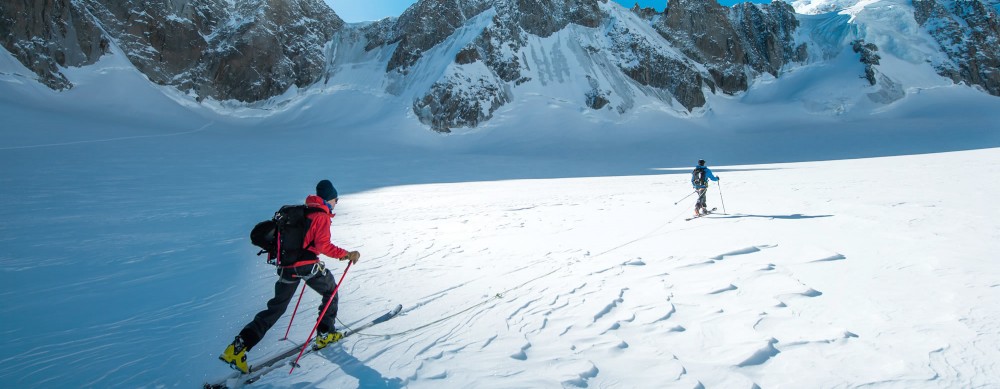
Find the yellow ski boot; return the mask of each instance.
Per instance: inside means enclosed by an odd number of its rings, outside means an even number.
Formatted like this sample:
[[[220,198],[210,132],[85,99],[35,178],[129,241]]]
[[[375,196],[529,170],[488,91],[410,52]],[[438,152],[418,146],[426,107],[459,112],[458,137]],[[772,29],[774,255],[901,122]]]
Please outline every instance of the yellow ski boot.
[[[335,331],[335,332],[326,333],[322,333],[318,334],[313,347],[314,350],[319,350],[324,348],[330,344],[337,342],[343,338],[343,334]]]
[[[237,336],[234,340],[233,343],[228,346],[222,355],[220,355],[219,359],[229,364],[234,369],[239,371],[244,374],[249,374],[249,367],[247,363],[246,349],[243,341],[241,337]]]

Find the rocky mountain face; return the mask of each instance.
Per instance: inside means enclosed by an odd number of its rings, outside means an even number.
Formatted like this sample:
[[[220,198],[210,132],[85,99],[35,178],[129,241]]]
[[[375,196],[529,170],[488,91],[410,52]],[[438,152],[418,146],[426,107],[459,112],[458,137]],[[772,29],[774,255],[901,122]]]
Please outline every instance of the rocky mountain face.
[[[489,47],[490,41],[506,43],[512,48],[524,44],[524,33],[545,37],[564,28],[571,23],[592,27],[596,27],[601,19],[602,13],[594,0],[423,0],[406,10],[399,18],[388,35],[378,33],[379,26],[368,27],[370,43],[369,48],[394,43],[399,43],[387,67],[387,71],[399,70],[403,72],[421,58],[422,53],[442,42],[474,17],[491,8],[495,8],[497,14],[488,30],[483,33],[477,46],[484,51],[495,52],[499,47]],[[515,72],[511,70],[502,72],[505,80],[511,81]]]
[[[788,63],[806,60],[805,44],[795,44],[792,34],[799,25],[792,8],[787,3],[777,2],[761,5],[742,3],[728,9],[713,1],[689,0],[669,0],[663,17],[653,23],[660,35],[674,46],[682,50],[684,54],[707,67],[714,85],[726,94],[734,94],[746,90],[753,72],[777,75],[782,66]]]
[[[591,29],[590,35],[578,33],[577,40],[597,43],[584,45],[590,54],[611,56],[620,73],[668,101],[675,100],[689,112],[706,103],[703,87],[734,94],[747,89],[749,79],[762,72],[775,74],[788,62],[805,60],[804,45],[794,45],[792,33],[798,25],[791,7],[783,3],[764,6],[745,4],[729,9],[714,2],[699,0],[671,0],[662,16],[655,11],[636,8],[632,11],[653,26],[661,36],[654,36],[627,26],[602,8],[603,0],[425,0],[418,3],[401,16],[394,29],[386,36],[384,26],[370,26],[373,46],[398,43],[386,70],[405,74],[424,52],[442,42],[476,16],[491,8],[495,14],[479,36],[456,56],[455,63],[464,65],[482,61],[492,74],[474,79],[460,74],[450,74],[434,85],[428,93],[415,101],[413,109],[420,119],[440,132],[452,127],[472,127],[489,118],[495,110],[510,100],[508,90],[532,79],[525,72],[527,55],[533,50],[528,43],[531,37],[547,38],[571,25]],[[581,74],[593,88],[583,96],[588,106],[595,109],[606,108],[612,91],[594,82],[607,76],[595,74]],[[661,39],[682,50],[686,57],[677,55]],[[619,105],[618,111],[627,110],[627,105]]]
[[[305,87],[313,84],[324,74],[325,58],[323,47],[344,24],[322,0],[71,0],[37,1],[5,1],[0,7],[0,31],[5,32],[4,46],[52,88],[63,89],[72,86],[59,71],[57,66],[79,66],[92,63],[100,56],[109,52],[109,42],[114,42],[135,66],[154,83],[169,85],[203,98],[249,102],[262,100],[282,94],[292,86]]]
[[[448,38],[458,29],[467,24],[469,20],[492,6],[491,2],[485,0],[475,1],[451,0],[432,0],[418,2],[408,9],[385,31],[383,25],[375,25],[367,28],[366,35],[369,39],[368,49],[398,43],[387,66],[386,71],[399,71],[406,74],[408,68],[420,59],[425,52]]]
[[[36,73],[40,81],[52,89],[63,90],[70,88],[73,84],[60,72],[59,67],[90,65],[109,50],[109,42],[85,10],[77,6],[70,0],[5,0],[0,3],[0,36],[4,47],[28,68]]]
[[[98,23],[102,25],[109,36],[136,67],[152,81],[161,85],[171,85],[187,91],[202,77],[197,70],[211,44],[206,37],[211,36],[229,20],[226,0],[184,1],[150,1],[134,0],[112,1],[87,0],[77,3]]]
[[[412,66],[420,60],[426,51],[445,41],[474,18],[489,10],[494,12],[493,17],[476,39],[461,50],[455,57],[455,64],[468,65],[481,61],[491,74],[474,77],[453,72],[434,84],[426,94],[414,101],[413,110],[424,123],[439,131],[446,131],[451,127],[473,127],[490,118],[495,110],[510,101],[509,88],[531,80],[522,74],[524,67],[522,54],[529,36],[548,37],[572,24],[589,27],[597,27],[604,16],[596,0],[426,0],[418,2],[402,14],[394,26],[387,33],[382,25],[368,26],[369,48],[398,43],[385,71],[407,74]]]
[[[951,79],[955,82],[980,86],[992,95],[1000,96],[1000,21],[997,14],[997,1],[987,2],[976,0],[945,1],[939,0],[913,0],[914,15],[918,23],[930,32],[950,61],[934,65],[940,74]]]
[[[658,100],[684,116],[706,106],[708,94],[740,94],[759,76],[781,77],[782,69],[807,61],[808,48],[795,9],[828,12],[858,6],[858,0],[794,0],[795,8],[781,1],[764,4],[743,3],[729,8],[708,0],[669,0],[664,12],[636,7],[627,10],[605,0],[419,0],[399,17],[348,26],[321,0],[8,0],[0,3],[0,30],[3,46],[54,90],[73,87],[60,69],[94,63],[103,55],[121,53],[154,83],[174,87],[199,99],[232,100],[249,103],[264,101],[336,76],[344,68],[364,68],[383,79],[370,86],[411,101],[414,115],[437,132],[480,125],[521,93],[559,90],[560,96],[590,109],[626,114],[642,99]],[[944,60],[933,64],[941,75],[1000,96],[1000,24],[997,17],[1000,0],[913,0],[914,18],[940,45]],[[889,79],[879,74],[879,48],[868,41],[842,42],[851,47],[865,66],[864,76],[873,85]]]

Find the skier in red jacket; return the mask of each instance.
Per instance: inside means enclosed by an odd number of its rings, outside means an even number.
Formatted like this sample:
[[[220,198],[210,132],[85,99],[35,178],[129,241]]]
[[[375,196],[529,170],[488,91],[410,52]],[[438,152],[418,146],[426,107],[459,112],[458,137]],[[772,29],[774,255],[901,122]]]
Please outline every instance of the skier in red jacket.
[[[246,325],[219,358],[244,374],[249,373],[246,353],[257,344],[284,313],[298,286],[300,280],[304,280],[309,287],[324,297],[318,311],[321,312],[331,298],[333,299],[318,326],[318,334],[315,341],[316,349],[322,348],[341,339],[343,335],[335,330],[335,322],[339,297],[333,294],[336,284],[333,275],[327,270],[318,255],[350,261],[353,265],[361,257],[358,251],[347,251],[331,243],[330,229],[333,209],[337,205],[338,197],[337,192],[330,181],[322,180],[317,184],[316,195],[311,195],[306,198],[306,204],[310,209],[306,216],[311,220],[303,242],[304,255],[292,264],[285,266],[279,265],[277,272],[279,277],[275,284],[275,296],[267,302],[267,308],[257,314],[251,322]]]

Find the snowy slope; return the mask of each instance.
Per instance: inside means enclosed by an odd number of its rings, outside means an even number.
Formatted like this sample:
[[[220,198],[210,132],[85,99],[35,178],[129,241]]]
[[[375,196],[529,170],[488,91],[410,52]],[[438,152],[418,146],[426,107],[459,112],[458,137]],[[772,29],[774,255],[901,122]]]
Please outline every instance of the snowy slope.
[[[340,318],[348,327],[403,303],[403,315],[308,359],[292,377],[280,370],[262,379],[258,387],[855,387],[998,387],[997,297],[998,209],[990,205],[1000,189],[1000,104],[996,98],[942,79],[920,61],[922,50],[892,49],[906,22],[877,29],[846,22],[894,16],[889,8],[874,13],[812,15],[802,23],[824,57],[757,81],[745,95],[709,97],[709,107],[693,119],[636,92],[632,115],[584,111],[567,80],[584,66],[601,66],[574,54],[583,31],[567,30],[539,40],[541,47],[556,47],[566,61],[554,61],[556,51],[538,52],[533,81],[479,130],[446,136],[429,132],[410,111],[412,94],[386,92],[390,85],[433,81],[383,79],[389,49],[362,53],[363,42],[346,38],[329,49],[355,53],[334,65],[328,83],[289,92],[294,96],[248,108],[196,103],[168,88],[154,86],[118,53],[67,74],[78,87],[60,94],[46,88],[6,52],[0,51],[0,295],[0,387],[188,387],[225,376],[229,370],[215,357],[271,295],[274,276],[246,240],[249,229],[283,204],[301,202],[321,177],[333,180],[342,194],[332,232],[336,243],[364,253],[345,281]],[[882,60],[900,64],[882,72],[907,92],[904,97],[878,105],[867,94],[883,91],[862,78],[863,66],[846,44],[860,35],[885,47]],[[696,159],[704,157],[724,180],[709,195],[709,203],[728,213],[685,222],[691,206],[688,171]],[[308,292],[290,334],[293,340],[305,339],[318,297]],[[290,311],[251,354],[252,361],[278,351]],[[417,64],[448,72],[446,61]],[[343,265],[327,261],[338,275]]]
[[[974,192],[966,199],[944,196],[933,188],[950,180],[951,165],[974,163],[981,168],[973,182],[991,181],[998,170],[997,150],[978,152],[828,163],[735,166],[717,169],[725,178],[726,214],[684,223],[689,207],[670,203],[684,191],[686,171],[643,176],[422,185],[383,189],[351,197],[343,211],[357,221],[344,228],[343,239],[376,254],[372,268],[360,268],[346,295],[365,312],[400,301],[409,308],[402,317],[309,361],[296,375],[275,374],[261,383],[278,387],[319,383],[333,387],[432,386],[483,387],[696,387],[829,387],[834,386],[967,387],[996,385],[995,309],[980,302],[996,299],[997,266],[987,259],[997,248],[996,212],[973,205],[988,202],[994,187]],[[864,177],[874,164],[886,175]],[[387,285],[402,294],[386,296]],[[420,236],[396,233],[420,229]],[[709,201],[721,208],[717,192]],[[779,179],[789,185],[770,185]]]

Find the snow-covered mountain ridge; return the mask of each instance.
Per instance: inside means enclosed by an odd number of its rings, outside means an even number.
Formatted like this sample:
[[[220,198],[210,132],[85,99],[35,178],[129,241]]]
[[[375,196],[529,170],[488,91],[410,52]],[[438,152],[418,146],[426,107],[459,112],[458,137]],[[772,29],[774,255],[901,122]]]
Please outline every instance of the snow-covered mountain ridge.
[[[845,84],[868,83],[837,99],[867,99],[878,109],[899,100],[913,91],[950,82],[975,86],[993,95],[1000,95],[1000,27],[997,0],[805,0],[759,4],[743,3],[729,8],[704,0],[669,0],[663,13],[650,9],[626,9],[606,0],[421,0],[397,17],[371,23],[347,25],[320,0],[184,0],[156,2],[89,0],[0,4],[0,30],[6,37],[2,45],[51,89],[67,89],[73,85],[63,68],[92,64],[116,47],[152,82],[176,88],[194,102],[209,99],[244,107],[296,100],[301,89],[358,89],[396,98],[385,102],[407,108],[417,120],[438,131],[475,127],[493,118],[498,109],[537,94],[572,102],[581,111],[626,118],[637,106],[656,106],[676,117],[698,117],[712,110],[711,97],[742,96],[759,80],[780,79],[799,68],[837,62],[840,56],[853,56],[861,68]]]

